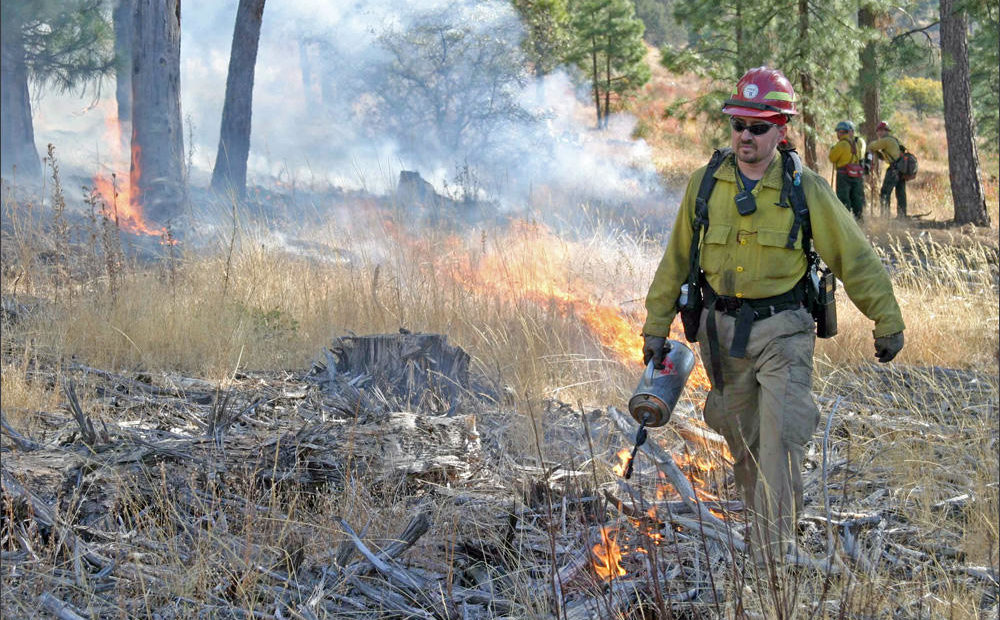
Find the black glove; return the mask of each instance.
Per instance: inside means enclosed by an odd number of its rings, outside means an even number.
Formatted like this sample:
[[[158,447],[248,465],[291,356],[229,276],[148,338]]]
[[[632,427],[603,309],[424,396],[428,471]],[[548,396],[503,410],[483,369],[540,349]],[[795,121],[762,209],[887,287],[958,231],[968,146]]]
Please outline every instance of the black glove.
[[[645,366],[653,359],[655,369],[663,369],[663,362],[667,354],[671,350],[671,346],[665,337],[644,335],[643,356],[643,362]]]
[[[897,333],[875,338],[874,344],[877,358],[880,363],[886,363],[892,360],[900,351],[904,345],[904,338],[902,331]]]

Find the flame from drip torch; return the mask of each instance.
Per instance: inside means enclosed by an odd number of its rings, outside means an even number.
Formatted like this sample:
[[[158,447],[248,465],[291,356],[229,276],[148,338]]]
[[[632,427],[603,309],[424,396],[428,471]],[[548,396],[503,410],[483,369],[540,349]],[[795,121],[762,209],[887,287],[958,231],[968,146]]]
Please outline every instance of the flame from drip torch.
[[[622,448],[616,455],[619,460],[619,462],[612,467],[613,473],[617,476],[623,476],[626,470],[628,462],[631,456],[631,451],[627,448]]]
[[[600,532],[602,541],[592,547],[593,561],[593,567],[596,575],[606,582],[618,577],[624,576],[627,572],[621,564],[622,556],[620,548],[615,539],[609,536],[606,528],[601,527]]]

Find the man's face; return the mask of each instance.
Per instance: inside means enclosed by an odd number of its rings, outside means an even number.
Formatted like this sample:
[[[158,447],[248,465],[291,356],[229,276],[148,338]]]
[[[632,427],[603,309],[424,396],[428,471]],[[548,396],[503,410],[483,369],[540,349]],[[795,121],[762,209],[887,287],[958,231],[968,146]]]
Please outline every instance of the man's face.
[[[848,138],[850,134],[850,132],[846,130],[837,130],[836,132],[838,139],[839,140],[843,140]]]
[[[876,129],[876,134],[879,138],[883,138],[887,135],[888,131],[882,128],[878,128],[880,129]]]
[[[755,118],[735,116],[730,119],[732,131],[732,147],[739,161],[750,164],[754,164],[763,161],[770,161],[779,142],[785,137],[787,129],[784,125],[780,126]],[[753,132],[763,132],[757,135]]]

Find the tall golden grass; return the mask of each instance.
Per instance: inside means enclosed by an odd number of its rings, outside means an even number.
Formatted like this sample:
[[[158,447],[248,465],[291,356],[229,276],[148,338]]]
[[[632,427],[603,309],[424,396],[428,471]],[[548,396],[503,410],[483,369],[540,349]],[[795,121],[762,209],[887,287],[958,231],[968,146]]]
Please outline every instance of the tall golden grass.
[[[16,223],[5,231],[1,293],[17,315],[3,324],[1,407],[15,426],[30,434],[33,415],[61,404],[62,396],[35,368],[76,363],[110,370],[185,373],[225,385],[239,370],[304,369],[336,335],[408,330],[443,333],[472,354],[476,370],[503,381],[515,398],[528,404],[541,398],[623,406],[640,366],[586,319],[591,308],[609,308],[618,314],[623,341],[639,351],[643,296],[660,256],[661,245],[612,228],[566,238],[531,220],[461,232],[410,228],[404,219],[350,204],[352,227],[334,224],[301,233],[308,244],[290,243],[269,232],[237,227],[210,249],[177,249],[178,261],[168,267],[127,263],[111,274],[91,259],[93,248],[78,247],[65,253],[66,265],[51,262],[53,242],[35,209],[6,197],[5,212]],[[895,430],[854,417],[846,440],[859,470],[890,477],[895,502],[915,498],[917,509],[910,517],[921,536],[932,539],[942,520],[933,507],[956,484],[979,498],[964,514],[945,525],[962,536],[952,543],[978,564],[996,563],[998,534],[995,422],[998,376],[998,262],[995,236],[928,230],[873,216],[864,223],[887,264],[907,324],[906,347],[897,361],[909,375],[873,366],[872,325],[840,295],[840,336],[818,344],[815,390],[822,400],[845,395],[865,406],[865,415],[899,416],[914,424]],[[677,179],[701,163],[713,145],[705,143],[696,122],[661,118],[659,102],[695,88],[697,80],[660,74],[634,103],[665,179]],[[883,572],[838,584],[847,606],[874,615],[891,612],[898,597],[923,596],[931,583],[938,589],[925,605],[931,617],[977,618],[977,600],[942,573],[903,581]],[[200,532],[202,556],[193,559],[196,570],[181,565],[161,567],[176,595],[197,599],[210,591],[220,570],[245,586],[245,609],[261,605],[252,583],[257,573],[214,546],[210,528]],[[378,496],[361,484],[310,508],[282,504],[283,513],[333,536],[338,530],[328,515],[335,510],[362,523],[372,516],[401,515],[392,494]],[[942,160],[930,155],[922,158],[924,181],[911,186],[912,213],[930,209],[925,219],[947,220],[951,203]],[[249,515],[229,525],[250,540],[291,549],[304,543],[311,553],[323,553],[317,541],[297,541],[285,521]],[[135,519],[148,538],[170,544],[169,520]],[[960,389],[934,369],[969,371],[982,378],[976,390]],[[277,501],[262,489],[246,489],[248,504],[267,508]],[[986,185],[996,223],[996,176]],[[928,138],[910,145],[931,154],[938,143]],[[165,489],[160,514],[171,514],[171,494]],[[526,454],[533,454],[530,431],[521,429]],[[913,425],[942,429],[945,420],[949,430],[913,433]],[[442,506],[444,523],[461,520]]]

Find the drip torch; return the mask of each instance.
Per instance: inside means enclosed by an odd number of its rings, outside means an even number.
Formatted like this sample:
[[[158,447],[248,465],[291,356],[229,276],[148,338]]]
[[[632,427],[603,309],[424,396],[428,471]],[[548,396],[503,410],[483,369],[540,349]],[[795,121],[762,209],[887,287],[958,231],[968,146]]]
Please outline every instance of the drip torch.
[[[635,442],[624,473],[626,480],[631,478],[635,456],[640,446],[647,440],[648,434],[646,428],[663,426],[668,422],[694,366],[695,359],[692,350],[684,344],[674,340],[668,340],[670,350],[658,369],[652,360],[648,363],[628,404],[629,413],[640,425],[636,435]]]

